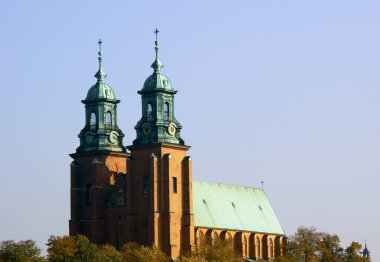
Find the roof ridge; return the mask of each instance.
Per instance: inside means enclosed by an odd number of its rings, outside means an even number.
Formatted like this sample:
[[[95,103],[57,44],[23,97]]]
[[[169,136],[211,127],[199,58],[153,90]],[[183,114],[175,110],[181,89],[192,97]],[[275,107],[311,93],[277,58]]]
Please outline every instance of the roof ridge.
[[[214,182],[202,180],[193,180],[193,182],[198,182],[212,184],[225,185],[229,186],[240,187],[254,189],[258,189],[264,192],[265,192],[262,188],[258,187],[249,186],[234,184],[230,183]]]

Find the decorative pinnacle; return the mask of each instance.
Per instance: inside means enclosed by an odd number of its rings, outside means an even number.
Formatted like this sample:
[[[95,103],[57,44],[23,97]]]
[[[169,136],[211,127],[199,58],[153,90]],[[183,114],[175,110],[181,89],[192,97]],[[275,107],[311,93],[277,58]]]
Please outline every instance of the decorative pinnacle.
[[[99,80],[97,81],[102,81],[106,78],[106,74],[103,72],[102,67],[102,41],[100,38],[98,42],[99,46],[98,57],[99,64],[99,68],[98,72],[95,75],[95,77]]]
[[[159,51],[158,44],[158,35],[159,31],[156,27],[156,30],[154,32],[156,36],[155,39],[155,60],[151,66],[154,70],[155,72],[159,72],[160,70],[163,66],[159,60],[158,57],[158,49]]]

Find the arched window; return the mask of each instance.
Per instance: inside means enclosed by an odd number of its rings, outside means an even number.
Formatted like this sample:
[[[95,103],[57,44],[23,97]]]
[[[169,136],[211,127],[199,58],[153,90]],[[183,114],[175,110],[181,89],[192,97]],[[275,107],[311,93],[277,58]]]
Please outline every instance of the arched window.
[[[93,111],[90,116],[90,129],[94,130],[95,128],[96,130],[96,115]]]
[[[256,236],[255,239],[255,256],[256,258],[260,258],[261,256],[260,252],[261,248],[260,244],[260,240],[258,236]]]
[[[166,102],[164,104],[164,119],[165,121],[169,121],[169,104],[170,103]]]
[[[248,248],[247,239],[245,235],[243,235],[242,240],[242,245],[243,257],[248,257]]]
[[[199,253],[204,244],[204,234],[201,230],[197,229],[196,230],[195,237],[196,251],[199,255]]]
[[[269,238],[269,258],[273,258],[273,242],[271,238]]]
[[[147,116],[148,122],[152,122],[153,120],[153,107],[152,103],[148,103],[147,112]]]
[[[106,129],[109,130],[112,128],[112,115],[110,111],[109,110],[106,114]]]

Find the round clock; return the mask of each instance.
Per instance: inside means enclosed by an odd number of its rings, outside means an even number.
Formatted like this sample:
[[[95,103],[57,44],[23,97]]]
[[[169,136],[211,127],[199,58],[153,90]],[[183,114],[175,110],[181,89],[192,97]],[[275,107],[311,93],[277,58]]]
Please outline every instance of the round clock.
[[[151,128],[149,123],[144,123],[142,127],[142,132],[143,130],[144,135],[149,135],[151,132]]]
[[[176,132],[176,125],[174,123],[170,123],[168,127],[168,128],[167,132],[172,136],[174,136]]]
[[[116,131],[112,131],[109,136],[109,142],[112,144],[117,144],[119,135],[118,134]]]

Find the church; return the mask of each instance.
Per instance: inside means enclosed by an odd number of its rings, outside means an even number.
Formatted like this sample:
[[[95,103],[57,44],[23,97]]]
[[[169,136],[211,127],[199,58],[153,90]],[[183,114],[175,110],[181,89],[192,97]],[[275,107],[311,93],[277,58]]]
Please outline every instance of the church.
[[[215,182],[192,181],[192,158],[186,154],[190,148],[181,137],[182,124],[175,117],[174,98],[177,92],[173,87],[171,81],[162,72],[163,65],[158,58],[158,42],[156,29],[155,58],[152,66],[153,72],[145,81],[142,89],[137,92],[141,97],[141,115],[135,126],[136,136],[132,145],[126,147],[122,144],[124,135],[117,123],[117,106],[119,102],[113,90],[105,81],[106,75],[102,67],[102,56],[101,43],[99,39],[99,68],[95,75],[96,83],[89,89],[86,97],[82,102],[85,108],[85,125],[78,135],[80,144],[75,153],[69,155],[73,158],[71,165],[71,216],[69,222],[70,235],[83,234],[93,242],[99,244],[109,243],[120,249],[126,242],[136,242],[141,245],[151,246],[155,245],[173,259],[189,252],[197,252],[203,244],[213,245],[216,241],[229,240],[233,249],[247,260],[270,259],[281,256],[286,243],[286,236],[277,218],[263,189]]]

